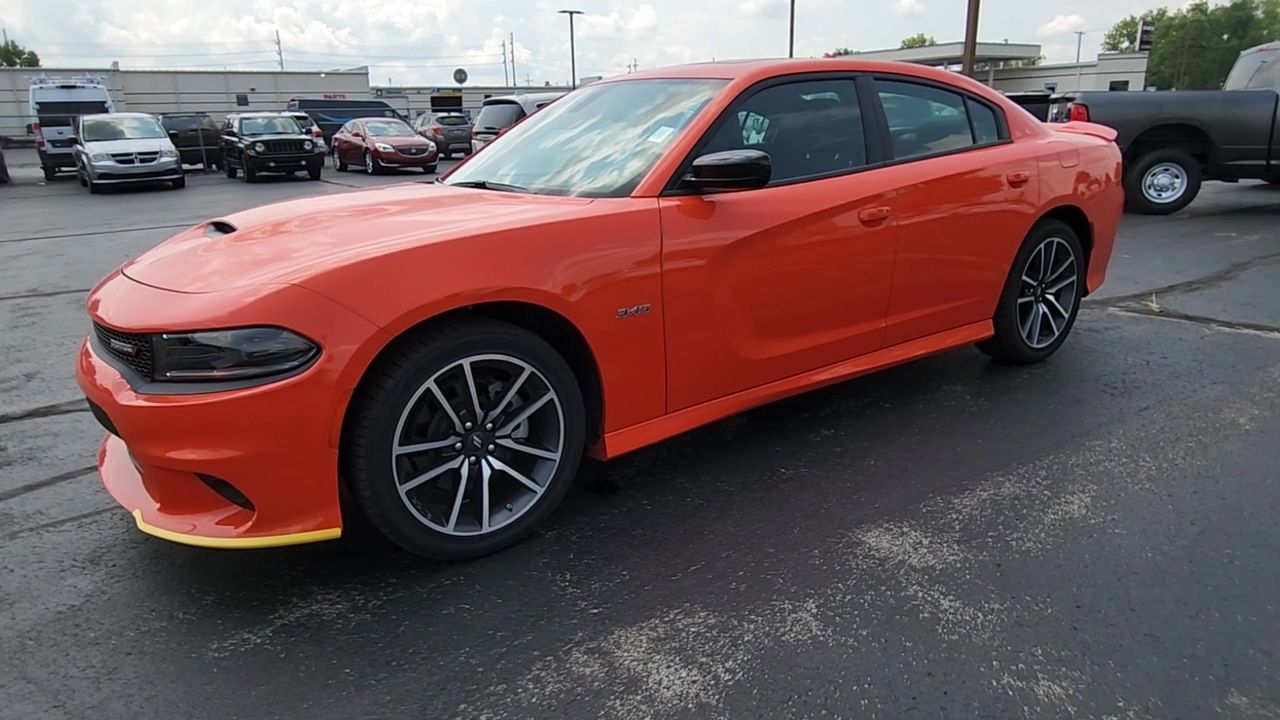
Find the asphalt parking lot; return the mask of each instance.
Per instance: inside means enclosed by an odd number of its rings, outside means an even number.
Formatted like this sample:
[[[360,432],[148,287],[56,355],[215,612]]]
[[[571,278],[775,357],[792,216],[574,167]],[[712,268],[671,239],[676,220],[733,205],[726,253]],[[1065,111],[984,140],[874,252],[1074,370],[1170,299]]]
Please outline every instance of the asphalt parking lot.
[[[192,175],[185,190],[124,191],[92,197],[70,177],[46,186],[19,171],[16,185],[0,187],[0,638],[0,718],[360,718],[933,717],[1280,718],[1280,186],[1210,184],[1189,211],[1167,218],[1126,216],[1105,290],[1089,299],[1064,350],[1041,367],[1007,369],[966,348],[746,413],[621,459],[572,494],[549,527],[516,549],[458,566],[423,562],[367,536],[290,549],[236,553],[182,547],[142,535],[102,489],[92,466],[101,432],[81,401],[72,374],[87,288],[121,262],[201,219],[263,203],[384,183],[429,180],[420,174],[372,177],[326,169],[323,183],[283,177],[252,186],[217,175]]]

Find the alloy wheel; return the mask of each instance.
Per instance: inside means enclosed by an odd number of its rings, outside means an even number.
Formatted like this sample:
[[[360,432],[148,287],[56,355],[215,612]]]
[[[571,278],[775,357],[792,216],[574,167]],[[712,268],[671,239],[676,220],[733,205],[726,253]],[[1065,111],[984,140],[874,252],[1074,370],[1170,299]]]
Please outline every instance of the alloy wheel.
[[[538,503],[558,469],[564,452],[565,418],[559,397],[540,371],[518,358],[501,354],[472,355],[451,363],[431,376],[411,397],[400,416],[391,453],[393,476],[402,503],[419,522],[438,532],[453,536],[478,536],[493,533],[518,519]]]
[[[1042,349],[1056,341],[1066,328],[1076,302],[1078,275],[1078,263],[1070,244],[1060,237],[1050,237],[1043,241],[1030,255],[1021,275],[1021,287],[1017,303],[1017,315],[1021,336],[1028,346],[1035,349]]]
[[[335,171],[340,171],[340,162],[336,149],[330,153],[331,157],[332,166]]]
[[[374,175],[374,162],[371,152],[366,151],[364,155],[366,173],[370,175]]]

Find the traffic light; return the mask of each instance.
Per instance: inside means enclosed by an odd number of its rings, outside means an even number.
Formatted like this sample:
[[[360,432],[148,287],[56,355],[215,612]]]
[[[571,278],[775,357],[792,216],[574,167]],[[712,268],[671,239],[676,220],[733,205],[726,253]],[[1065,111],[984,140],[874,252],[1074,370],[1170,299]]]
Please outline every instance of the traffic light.
[[[1153,22],[1143,20],[1140,23],[1137,34],[1136,43],[1136,48],[1137,52],[1148,52],[1151,50],[1154,40],[1155,27]]]

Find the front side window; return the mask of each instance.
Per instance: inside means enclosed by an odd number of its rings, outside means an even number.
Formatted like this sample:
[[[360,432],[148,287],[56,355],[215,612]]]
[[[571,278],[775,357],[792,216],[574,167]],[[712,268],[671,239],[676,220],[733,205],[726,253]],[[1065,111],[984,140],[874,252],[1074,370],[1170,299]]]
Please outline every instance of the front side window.
[[[167,137],[167,133],[156,119],[149,117],[124,117],[116,116],[107,118],[91,118],[83,120],[81,124],[81,142],[90,142],[139,139],[155,139]]]
[[[296,122],[292,117],[284,116],[274,116],[270,117],[245,117],[240,120],[240,134],[247,136],[275,134],[300,134],[301,130]]]
[[[467,161],[444,179],[445,184],[506,186],[535,193],[595,197],[622,197],[630,194],[696,116],[727,83],[719,79],[651,79],[592,84],[567,95],[520,123]]]
[[[736,112],[722,119],[702,152],[707,153],[745,148],[762,150],[770,155],[773,168],[771,184],[844,172],[866,166],[867,160],[864,128],[854,80],[848,79],[797,82],[769,87],[755,93],[740,104]]]
[[[993,109],[955,92],[916,83],[882,80],[876,80],[877,91],[889,128],[894,156],[899,159],[928,155],[996,142],[1000,139],[1000,127]]]

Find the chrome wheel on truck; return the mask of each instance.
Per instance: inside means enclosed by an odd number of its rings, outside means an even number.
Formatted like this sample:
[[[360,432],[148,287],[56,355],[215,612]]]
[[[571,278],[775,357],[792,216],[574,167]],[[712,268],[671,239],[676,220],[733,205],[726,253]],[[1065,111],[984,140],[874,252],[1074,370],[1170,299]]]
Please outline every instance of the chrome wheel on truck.
[[[1162,149],[1142,153],[1129,160],[1125,169],[1124,182],[1126,203],[1129,208],[1140,213],[1158,215],[1170,214],[1183,208],[1193,201],[1200,189],[1202,176],[1200,162],[1184,151],[1173,149]]]

